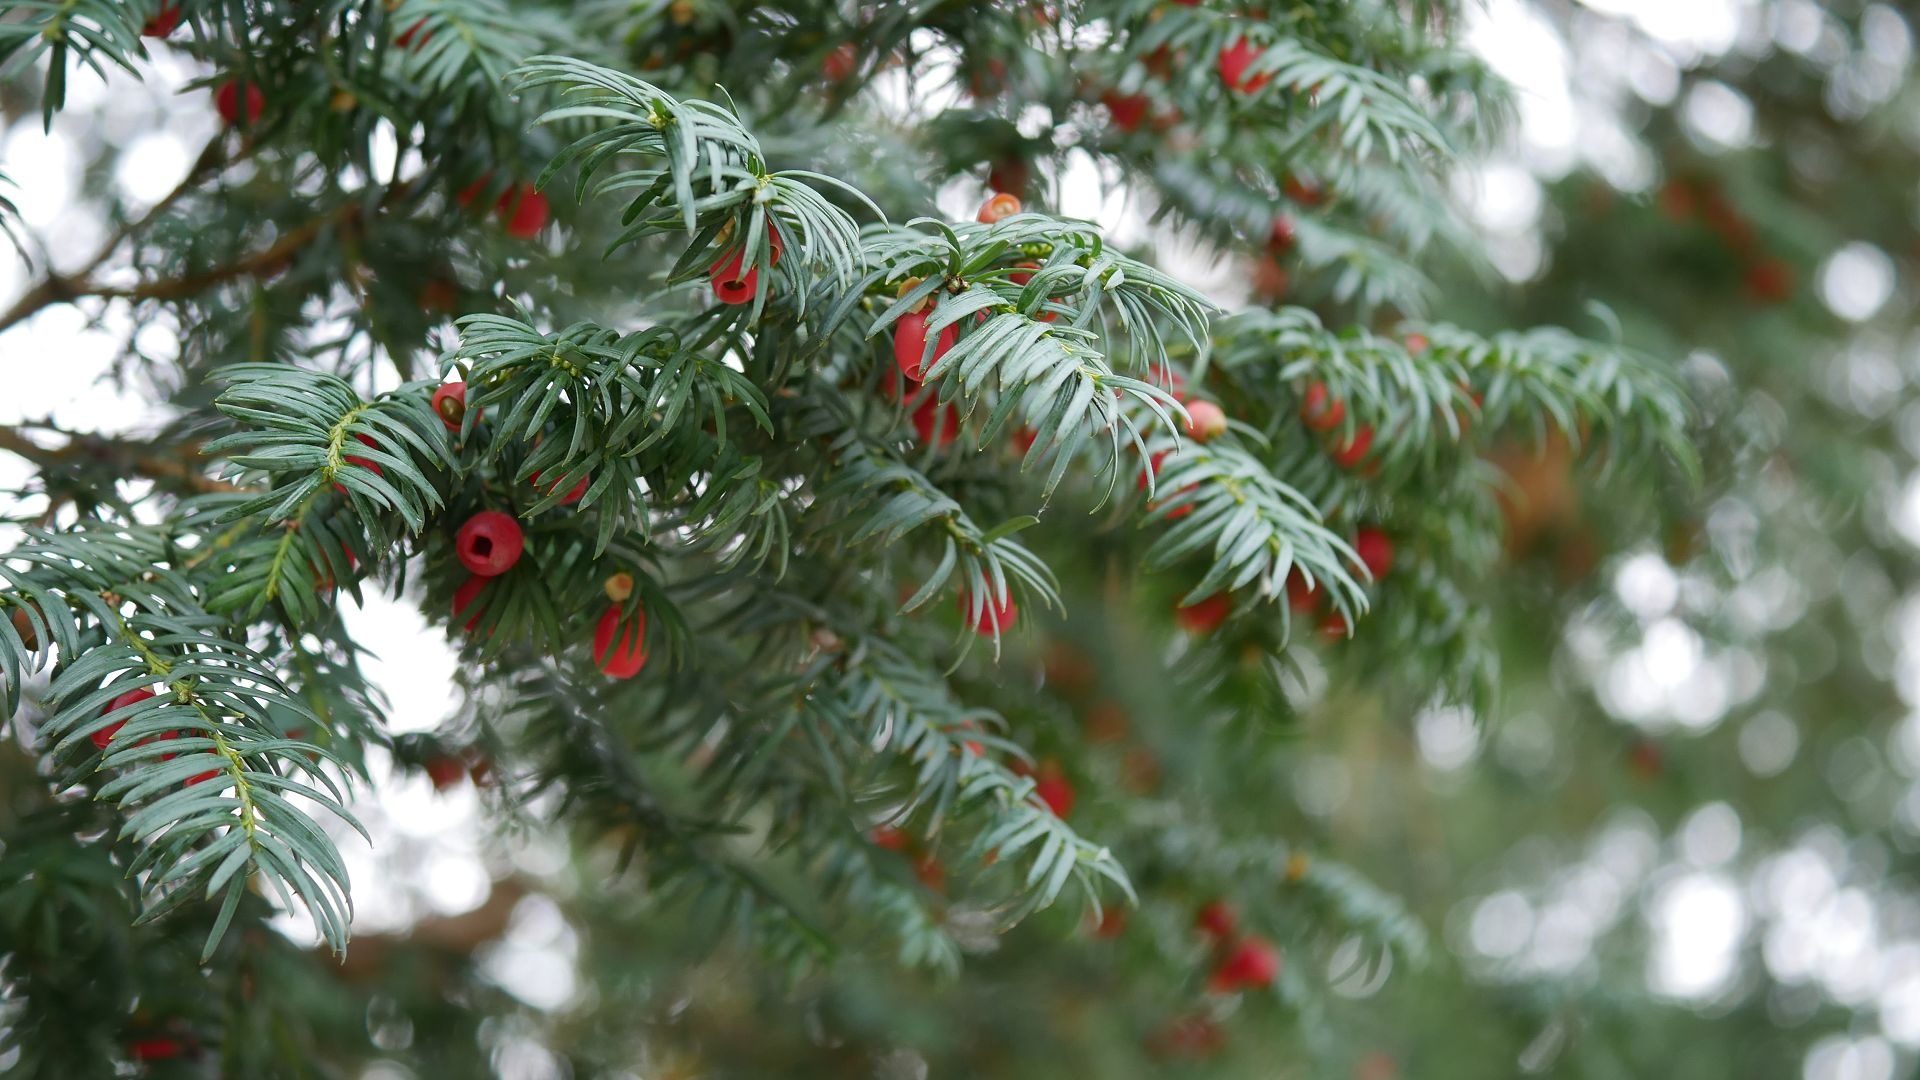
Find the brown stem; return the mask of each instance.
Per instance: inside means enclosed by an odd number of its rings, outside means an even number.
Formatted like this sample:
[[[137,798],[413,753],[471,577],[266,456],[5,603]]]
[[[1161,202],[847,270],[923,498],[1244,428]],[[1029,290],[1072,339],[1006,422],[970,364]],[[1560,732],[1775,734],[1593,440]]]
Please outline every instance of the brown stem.
[[[289,232],[267,248],[213,269],[143,283],[129,288],[108,287],[95,283],[90,277],[120,243],[143,227],[160,209],[173,201],[190,186],[186,182],[163,200],[146,215],[122,229],[97,258],[78,274],[70,277],[51,273],[0,316],[0,334],[48,306],[87,297],[136,301],[183,299],[230,280],[278,270],[327,228],[346,224],[360,218],[364,202],[353,200]],[[377,205],[384,209],[411,189],[406,182],[390,186]]]
[[[0,451],[10,452],[44,469],[57,468],[87,459],[112,461],[133,475],[198,493],[229,493],[249,490],[208,476],[191,467],[190,461],[198,456],[196,446],[171,448],[166,455],[156,454],[153,447],[90,435],[58,432],[68,440],[64,445],[53,448],[44,447],[27,438],[18,427],[0,426]]]

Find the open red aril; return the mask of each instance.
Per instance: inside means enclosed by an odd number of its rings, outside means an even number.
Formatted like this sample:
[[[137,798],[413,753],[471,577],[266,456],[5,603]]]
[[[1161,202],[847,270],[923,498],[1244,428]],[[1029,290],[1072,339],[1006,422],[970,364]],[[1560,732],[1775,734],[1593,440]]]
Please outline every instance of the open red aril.
[[[464,522],[456,534],[455,543],[457,557],[470,572],[481,577],[494,577],[506,572],[520,559],[524,545],[524,534],[514,517],[500,511],[486,510],[476,514]]]

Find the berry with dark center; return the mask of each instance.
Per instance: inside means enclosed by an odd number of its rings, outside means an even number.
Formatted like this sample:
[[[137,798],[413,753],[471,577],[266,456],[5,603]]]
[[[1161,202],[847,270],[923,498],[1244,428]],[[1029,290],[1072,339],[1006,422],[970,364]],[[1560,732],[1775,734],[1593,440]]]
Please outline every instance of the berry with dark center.
[[[144,22],[141,32],[142,36],[153,38],[166,38],[176,29],[183,19],[183,12],[179,4],[174,2],[163,2],[154,15]]]
[[[1249,74],[1248,70],[1265,53],[1262,47],[1246,37],[1239,37],[1220,51],[1217,60],[1220,77],[1229,89],[1245,94],[1255,94],[1271,81],[1271,74]]]
[[[228,81],[220,85],[215,92],[215,103],[217,112],[228,126],[238,125],[241,121],[241,100],[244,93],[246,125],[250,126],[258,121],[265,108],[265,96],[256,84]]]
[[[1342,467],[1349,469],[1356,467],[1366,460],[1371,450],[1374,436],[1373,428],[1366,425],[1359,425],[1352,434],[1339,445],[1332,455],[1335,462]]]
[[[1222,591],[1190,605],[1178,607],[1175,613],[1176,621],[1181,628],[1193,634],[1206,634],[1216,629],[1226,620],[1232,609],[1231,595]]]
[[[1264,989],[1272,984],[1280,969],[1280,954],[1276,948],[1262,938],[1250,937],[1239,942],[1215,969],[1209,980],[1209,987],[1217,992],[1227,993],[1242,989]]]
[[[154,698],[158,695],[150,688],[143,687],[127,691],[113,698],[102,710],[103,716]],[[95,731],[89,737],[96,749],[105,750],[113,737],[124,725],[126,721],[122,720]]]
[[[604,675],[616,679],[626,679],[638,674],[646,665],[648,654],[645,640],[646,618],[644,610],[636,609],[628,616],[622,604],[614,603],[604,611],[596,626],[593,649],[596,664]]]
[[[1383,531],[1372,527],[1364,527],[1357,531],[1353,546],[1361,561],[1376,581],[1383,579],[1392,565],[1394,554],[1393,544]]]
[[[1220,941],[1228,940],[1236,931],[1238,923],[1235,911],[1225,900],[1215,899],[1202,907],[1196,916],[1195,928],[1205,935]]]
[[[717,298],[723,303],[730,305],[750,304],[758,290],[758,266],[747,263],[747,251],[743,243],[717,260],[709,269],[710,284]],[[767,235],[770,247],[769,267],[777,265],[783,252],[783,245],[777,230],[769,228]]]
[[[512,516],[496,510],[486,510],[473,515],[457,531],[455,539],[456,554],[462,564],[472,573],[481,577],[494,577],[504,573],[516,564],[523,552],[524,538],[521,528]]]
[[[1198,442],[1205,443],[1225,433],[1228,428],[1228,420],[1223,410],[1217,405],[1208,401],[1195,401],[1187,404],[1188,416],[1187,430],[1189,435]]]
[[[463,629],[469,633],[476,629],[482,615],[484,606],[475,604],[491,579],[477,574],[470,576],[454,590],[452,601],[452,613],[456,619],[472,608],[473,612],[465,621]]]
[[[1002,191],[996,191],[986,200],[977,213],[977,220],[982,223],[993,224],[1021,212],[1022,207],[1021,200],[1015,195]]]
[[[442,385],[435,390],[431,399],[431,407],[448,431],[457,432],[461,429],[466,411],[466,384],[462,381],[454,381]]]
[[[894,355],[899,369],[908,379],[918,382],[923,378],[925,371],[953,348],[957,340],[958,324],[950,324],[939,331],[929,356],[927,347],[928,333],[927,322],[932,311],[931,306],[926,310],[906,313],[896,322],[894,337]]]
[[[1017,621],[1018,609],[1010,594],[996,601],[991,596],[984,602],[977,602],[971,594],[963,591],[958,598],[960,612],[964,620],[970,621],[977,633],[983,636],[994,636],[1011,630]]]
[[[1308,386],[1303,398],[1301,409],[1302,423],[1311,430],[1321,432],[1330,431],[1340,426],[1346,416],[1344,402],[1333,396],[1324,382],[1314,382]]]

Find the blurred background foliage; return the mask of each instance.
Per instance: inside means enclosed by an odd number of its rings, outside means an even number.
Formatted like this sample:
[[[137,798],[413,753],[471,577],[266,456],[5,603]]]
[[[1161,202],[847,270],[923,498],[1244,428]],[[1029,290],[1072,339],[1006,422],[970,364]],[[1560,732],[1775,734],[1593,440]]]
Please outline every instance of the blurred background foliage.
[[[613,61],[687,98],[721,85],[781,163],[853,179],[891,213],[938,207],[963,219],[991,185],[1111,224],[1119,243],[1230,307],[1291,305],[1403,342],[1561,325],[1667,367],[1690,389],[1699,481],[1615,459],[1564,430],[1503,431],[1461,470],[1498,469],[1497,532],[1479,529],[1472,500],[1422,503],[1420,462],[1391,461],[1392,498],[1360,490],[1303,449],[1287,477],[1327,505],[1396,522],[1405,552],[1486,549],[1485,572],[1396,577],[1351,641],[1238,625],[1244,651],[1168,633],[1193,568],[1137,573],[1144,544],[1131,528],[1035,529],[1021,535],[1057,572],[1069,615],[954,673],[960,698],[998,710],[1038,774],[1070,779],[1071,823],[1111,847],[1142,898],[1099,916],[1064,903],[1003,934],[999,911],[967,899],[975,867],[888,835],[886,871],[934,896],[924,913],[859,905],[835,913],[829,964],[771,962],[737,907],[674,875],[671,856],[626,866],[650,821],[546,778],[599,776],[563,684],[520,688],[550,706],[504,725],[500,689],[464,665],[449,720],[384,681],[395,738],[370,751],[382,789],[356,809],[387,844],[354,868],[374,913],[341,965],[250,895],[256,919],[207,975],[196,961],[213,912],[127,930],[137,906],[104,846],[74,846],[112,820],[103,804],[49,800],[26,750],[0,747],[0,897],[31,887],[80,899],[66,907],[0,904],[2,1066],[26,1076],[1803,1076],[1809,1080],[1893,1080],[1920,1061],[1920,899],[1910,874],[1920,836],[1913,551],[1920,539],[1919,91],[1910,16],[1888,3],[335,4],[425,43],[392,57],[349,54],[343,67],[276,66],[297,43],[290,5],[194,4],[182,41],[154,47],[155,87],[46,81],[49,68],[14,67],[1,91],[27,256],[109,299],[169,302],[137,324],[110,304],[28,321],[9,336],[5,367],[57,365],[72,340],[112,339],[102,361],[140,404],[167,402],[161,429],[25,411],[3,446],[43,467],[14,518],[131,502],[126,478],[199,489],[149,449],[202,439],[212,369],[278,351],[323,358],[368,391],[431,372],[451,315],[536,297],[549,326],[635,314],[632,284],[667,268],[638,245],[604,253],[610,207],[550,192],[571,241],[529,251],[502,230],[473,228],[471,213],[428,203],[362,247],[355,217],[376,209],[351,197],[310,235],[313,162],[399,176],[373,131],[395,117],[429,117],[407,129],[419,168],[384,197],[405,203],[485,180],[489,200],[559,149],[490,89],[540,49]],[[1185,17],[1259,20],[1400,72],[1462,147],[1431,184],[1370,157],[1313,159],[1284,196],[1297,205],[1297,246],[1262,254],[1274,193],[1236,187],[1259,121],[1221,103],[1211,57],[1243,24],[1196,25],[1170,55],[1150,37]],[[209,115],[211,72],[246,72],[271,90],[265,125],[293,124],[313,157],[260,164]],[[1280,976],[1266,993],[1209,989],[1215,949],[1196,916],[1222,899],[1281,952]],[[1254,325],[1222,337],[1216,391],[1248,415],[1292,415]],[[201,274],[240,243],[274,285],[169,298],[112,293]],[[315,648],[322,696],[380,712],[350,648]],[[933,918],[963,974],[899,965],[898,924]],[[942,474],[949,491],[998,522],[1026,505],[981,469]],[[216,199],[142,192],[130,177],[174,161],[177,174],[229,168]],[[90,256],[144,205],[173,206],[121,263]],[[1134,56],[1052,33],[1100,17],[1137,25]],[[1050,521],[1094,510],[1091,486],[1063,490]],[[44,108],[68,96],[55,141],[39,136]],[[230,32],[254,18],[257,56]],[[102,997],[131,1000],[130,1018],[100,1010]]]

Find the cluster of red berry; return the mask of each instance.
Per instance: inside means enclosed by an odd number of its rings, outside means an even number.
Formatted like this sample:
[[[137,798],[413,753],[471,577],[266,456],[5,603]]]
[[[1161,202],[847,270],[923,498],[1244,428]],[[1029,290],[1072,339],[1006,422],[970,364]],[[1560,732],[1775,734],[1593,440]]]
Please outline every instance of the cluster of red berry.
[[[453,617],[467,616],[462,628],[469,632],[477,629],[486,605],[480,600],[493,580],[513,569],[526,549],[524,533],[515,517],[498,510],[483,510],[469,517],[455,533],[455,554],[470,576],[452,594]],[[602,584],[610,603],[596,624],[592,653],[599,668],[611,678],[624,679],[637,675],[647,662],[645,609],[625,610],[634,588],[632,576],[623,572],[612,575]],[[432,409],[451,433],[461,432],[467,420],[466,383],[454,380],[437,388],[431,400]],[[560,505],[574,505],[586,494],[593,477],[584,473],[558,501]],[[538,471],[529,478],[534,487],[550,497],[566,479],[562,477],[547,484]]]

